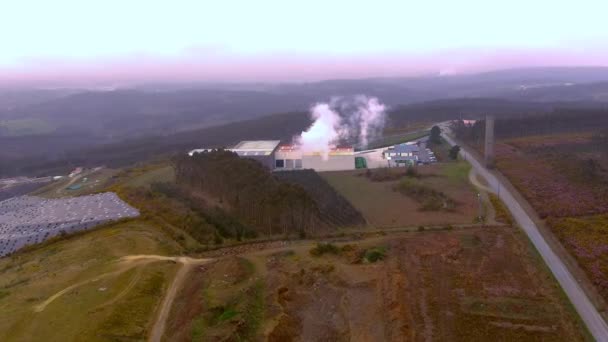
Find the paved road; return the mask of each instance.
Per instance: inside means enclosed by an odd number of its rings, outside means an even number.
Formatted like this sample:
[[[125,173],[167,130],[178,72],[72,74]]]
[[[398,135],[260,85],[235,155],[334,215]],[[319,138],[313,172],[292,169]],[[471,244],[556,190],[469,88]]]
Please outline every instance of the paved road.
[[[467,159],[478,173],[487,180],[490,188],[494,190],[500,189],[500,197],[512,214],[515,220],[528,236],[556,278],[574,306],[590,332],[597,341],[608,341],[608,326],[576,280],[559,257],[553,251],[540,233],[536,225],[513,196],[499,180],[475,159],[471,155],[467,150],[461,147],[461,154],[467,152]],[[452,145],[456,144],[446,133],[442,136]],[[449,131],[446,126],[442,123],[442,131],[445,132]]]

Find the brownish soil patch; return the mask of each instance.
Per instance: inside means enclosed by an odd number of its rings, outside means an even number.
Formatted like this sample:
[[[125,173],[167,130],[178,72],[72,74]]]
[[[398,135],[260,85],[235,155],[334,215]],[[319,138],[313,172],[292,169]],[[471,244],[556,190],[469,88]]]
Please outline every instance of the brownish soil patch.
[[[513,230],[491,231],[482,229],[462,232],[410,234],[388,239],[382,238],[360,242],[359,249],[381,245],[387,247],[387,259],[373,264],[352,264],[352,253],[347,256],[325,256],[317,258],[292,257],[284,258],[269,257],[266,263],[267,317],[270,321],[266,337],[271,341],[378,341],[485,340],[498,338],[502,340],[538,340],[569,341],[582,340],[581,328],[559,295],[557,286],[538,268],[527,249]]]

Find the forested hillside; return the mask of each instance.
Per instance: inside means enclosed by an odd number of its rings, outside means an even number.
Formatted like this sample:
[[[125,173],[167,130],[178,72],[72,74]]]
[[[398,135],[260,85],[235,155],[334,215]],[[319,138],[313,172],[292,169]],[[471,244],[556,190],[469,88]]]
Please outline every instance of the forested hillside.
[[[336,226],[345,226],[350,227],[365,224],[365,220],[360,212],[356,209],[322,177],[312,169],[303,170],[283,172],[276,172],[274,175],[281,181],[299,185],[305,189],[315,201],[320,211],[322,220],[328,224]]]
[[[12,137],[0,137],[0,176],[64,174],[75,166],[90,166],[105,165],[109,167],[122,167],[155,158],[164,158],[175,153],[182,153],[191,149],[203,147],[226,147],[243,140],[271,139],[291,142],[292,138],[310,126],[311,120],[308,112],[289,112],[270,115],[254,119],[217,126],[164,135],[158,135],[133,138],[116,143],[108,144],[83,135]],[[487,114],[494,114],[498,118],[522,118],[546,115],[547,118],[564,112],[583,113],[592,113],[603,108],[601,104],[553,103],[542,103],[522,102],[494,99],[454,99],[429,102],[391,108],[388,113],[387,129],[403,129],[436,122],[461,118],[470,119],[481,119]]]
[[[294,182],[281,181],[258,162],[250,159],[240,158],[235,153],[225,151],[197,154],[192,157],[181,155],[173,159],[177,185],[187,189],[192,196],[214,201],[226,211],[239,219],[249,226],[254,226],[259,234],[288,234],[297,233],[301,235],[314,234],[325,229],[332,228],[339,220],[326,216],[326,210],[320,210],[328,204],[320,201],[320,197],[312,194]],[[351,210],[355,210],[345,201],[340,204]],[[352,217],[341,222],[354,222]]]
[[[27,151],[47,148],[39,139],[35,139],[20,137],[0,138],[0,143],[3,147],[0,151],[0,176],[23,175],[46,175],[56,173],[62,174],[67,172],[75,166],[88,166],[105,165],[109,167],[121,167],[155,158],[164,158],[176,153],[181,153],[195,148],[206,147],[227,147],[242,140],[271,139],[290,141],[293,136],[299,133],[310,125],[311,121],[307,112],[295,112],[270,115],[262,118],[184,132],[163,136],[151,136],[128,140],[120,143],[110,144],[93,147],[85,145],[71,144],[72,150],[55,154],[49,153],[42,155],[36,154],[28,156]]]
[[[499,117],[495,122],[495,136],[498,138],[510,138],[536,135],[581,132],[596,132],[608,128],[608,109],[560,109],[549,112],[515,117]],[[467,141],[477,141],[483,137],[485,133],[485,121],[481,120],[470,126],[464,126],[462,122],[458,122],[453,126],[453,130],[458,138]]]

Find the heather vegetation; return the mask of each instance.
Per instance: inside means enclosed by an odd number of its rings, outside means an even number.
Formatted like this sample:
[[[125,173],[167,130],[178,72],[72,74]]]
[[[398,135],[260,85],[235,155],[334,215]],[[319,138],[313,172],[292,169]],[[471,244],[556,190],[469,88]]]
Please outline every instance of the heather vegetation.
[[[497,195],[491,193],[487,195],[495,211],[495,217],[496,221],[511,225],[514,223],[513,218],[511,214],[504,204]]]
[[[496,157],[496,166],[525,197],[567,250],[575,259],[602,296],[608,300],[608,230],[608,221],[605,216],[608,210],[608,133],[605,128],[608,124],[608,112],[604,110],[564,110],[550,115],[534,115],[517,118],[496,120],[495,134],[499,138],[495,147]],[[453,127],[457,137],[483,152],[482,143],[486,128],[482,120],[468,126],[457,122]],[[510,217],[504,214],[498,199],[490,197],[495,206],[497,220],[510,221]]]
[[[341,253],[341,249],[337,246],[334,244],[330,243],[326,243],[320,242],[322,243],[317,243],[315,247],[310,250],[310,255],[315,256],[322,256],[326,254],[337,255]]]
[[[584,152],[576,153],[555,152],[562,148],[567,150],[569,145],[578,145],[576,141],[569,141],[568,137],[562,137],[562,141],[559,145],[541,148],[535,141],[525,142],[526,138],[521,138],[514,141],[510,140],[496,145],[497,168],[506,175],[531,203],[542,217],[556,217],[590,215],[608,212],[608,175],[604,168],[606,161],[603,157],[586,156]]]
[[[558,237],[573,255],[603,297],[608,299],[608,215],[596,215],[598,216],[559,218],[552,218],[546,221]]]
[[[364,251],[361,261],[364,263],[374,263],[378,261],[384,260],[386,257],[387,252],[387,248],[383,246],[378,246],[380,247],[373,247],[368,249]]]
[[[550,115],[534,115],[496,121],[496,135],[499,139],[495,147],[497,168],[506,175],[517,189],[530,201],[541,217],[563,217],[599,214],[608,211],[608,155],[605,142],[606,132],[600,128],[606,126],[607,111],[564,110]],[[456,122],[453,126],[453,131],[459,139],[466,142],[483,153],[482,143],[485,132],[485,125],[483,121],[478,121],[472,125],[466,125],[462,122]]]

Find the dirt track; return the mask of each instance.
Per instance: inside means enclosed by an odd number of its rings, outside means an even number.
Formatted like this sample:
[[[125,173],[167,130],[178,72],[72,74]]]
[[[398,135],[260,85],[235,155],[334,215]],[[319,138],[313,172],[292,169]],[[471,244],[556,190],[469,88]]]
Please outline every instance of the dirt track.
[[[134,267],[129,265],[130,266],[122,267],[118,270],[111,272],[106,273],[90,279],[71,285],[56,293],[43,302],[35,306],[34,307],[34,312],[41,312],[45,310],[45,308],[55,300],[63,295],[73,289],[104,278],[111,276],[115,276],[125,272],[129,270]]]
[[[196,259],[188,257],[168,257],[153,255],[133,255],[122,258],[125,260],[132,261],[143,260],[157,260],[161,261],[166,260],[175,261],[181,263],[182,265],[175,276],[163,299],[157,318],[153,326],[149,336],[148,341],[154,342],[161,341],[165,328],[167,319],[177,292],[181,287],[186,275],[194,266],[204,264],[209,262],[213,259]]]
[[[155,261],[173,261],[182,264],[165,295],[158,314],[149,336],[149,341],[160,341],[163,335],[167,318],[177,292],[181,287],[186,275],[194,266],[204,264],[209,262],[213,259],[198,259],[182,256],[174,257],[155,255],[130,255],[120,258],[118,262],[119,268],[115,271],[106,273],[101,275],[69,286],[49,297],[48,299],[34,307],[34,312],[42,312],[50,304],[55,300],[73,289],[104,278],[121,274],[135,267],[142,266]],[[135,279],[131,281],[129,285],[114,298],[102,306],[104,306],[116,301],[134,287],[135,283],[139,278],[137,274]]]

